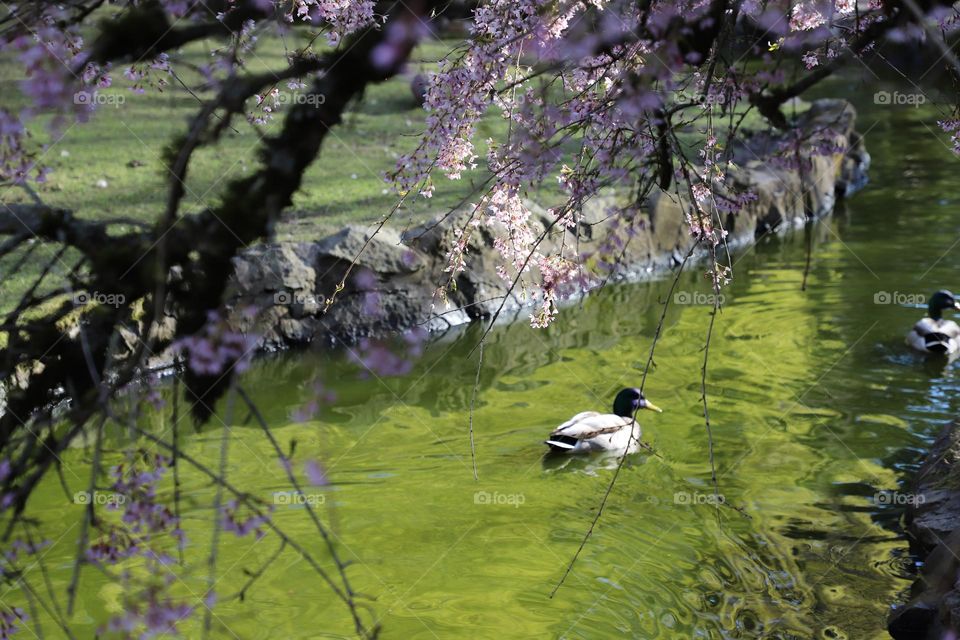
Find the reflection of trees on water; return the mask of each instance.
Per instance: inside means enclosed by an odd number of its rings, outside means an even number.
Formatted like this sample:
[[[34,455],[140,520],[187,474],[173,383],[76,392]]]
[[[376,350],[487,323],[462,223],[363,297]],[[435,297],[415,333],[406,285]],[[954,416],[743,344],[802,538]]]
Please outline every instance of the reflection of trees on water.
[[[246,386],[254,392],[272,423],[287,422],[292,409],[309,398],[311,382],[315,377],[337,386],[337,402],[323,416],[329,422],[371,421],[397,402],[423,407],[433,414],[468,411],[476,378],[477,346],[486,325],[474,324],[454,328],[431,339],[411,374],[398,378],[375,378],[350,362],[350,347],[296,351],[262,359],[246,377]],[[612,284],[581,299],[569,300],[555,326],[544,330],[532,330],[526,321],[527,309],[506,315],[485,338],[483,366],[480,373],[478,407],[484,404],[482,391],[491,388],[520,391],[546,384],[531,378],[538,370],[561,360],[568,349],[602,352],[615,349],[622,337],[643,336],[652,339],[675,274],[665,273],[661,279],[641,284]],[[792,233],[785,236],[774,235],[761,239],[753,252],[740,263],[741,268],[762,267],[767,261],[781,261],[785,251],[796,255],[796,247],[804,243],[804,233]],[[680,278],[675,291],[708,291],[700,265],[693,264]],[[686,312],[708,314],[710,306],[671,304],[665,319],[665,332]],[[752,279],[742,278],[726,293],[730,305],[736,296],[750,293]],[[813,226],[814,244],[829,240],[830,231],[819,224]],[[641,371],[648,353],[635,353],[637,365]]]
[[[256,400],[264,406],[268,419],[274,422],[287,420],[279,405],[291,405],[308,397],[312,378],[317,377],[338,387],[334,413],[345,412],[354,420],[373,419],[384,409],[396,403],[398,397],[406,404],[426,408],[434,414],[469,410],[475,380],[478,353],[475,349],[484,331],[484,325],[473,324],[453,329],[432,340],[410,374],[399,378],[377,378],[350,362],[350,347],[283,354],[261,360],[245,378],[245,386],[255,391]],[[517,322],[499,325],[486,336],[479,385],[479,392],[499,385],[515,391],[545,384],[529,378],[538,370],[562,359],[567,349],[585,349],[599,352],[614,348],[622,336],[653,336],[671,281],[659,281],[645,285],[612,285],[587,297],[580,303],[574,301],[562,314],[556,326],[546,330],[531,330],[522,311]],[[666,326],[675,323],[684,308],[672,305],[665,321]],[[695,274],[685,274],[682,279],[690,281],[696,278]],[[638,354],[637,360],[645,363],[646,353]],[[484,399],[480,392],[477,401],[481,407]],[[501,378],[511,378],[510,382],[499,382]]]

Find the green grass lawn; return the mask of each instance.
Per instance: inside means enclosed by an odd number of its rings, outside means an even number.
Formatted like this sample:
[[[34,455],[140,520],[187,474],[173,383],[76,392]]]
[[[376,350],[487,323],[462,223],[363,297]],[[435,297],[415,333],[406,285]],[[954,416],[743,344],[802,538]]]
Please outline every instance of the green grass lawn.
[[[88,123],[68,125],[60,135],[49,135],[43,127],[35,127],[39,140],[48,145],[41,161],[53,169],[48,182],[36,189],[46,203],[74,209],[79,216],[99,219],[124,216],[152,222],[163,209],[170,177],[162,161],[163,150],[177,134],[182,134],[201,104],[172,77],[162,93],[151,90],[139,95],[126,88],[128,82],[117,68],[113,73],[115,87],[100,92],[122,103],[101,105]],[[377,221],[395,205],[398,197],[382,175],[394,168],[400,155],[413,149],[423,128],[425,112],[415,104],[410,89],[410,78],[418,69],[435,67],[434,63],[457,45],[456,41],[429,41],[418,48],[408,74],[370,88],[365,96],[345,117],[344,123],[331,131],[318,158],[305,175],[303,185],[278,231],[278,239],[314,239],[350,221]],[[255,128],[240,116],[216,147],[200,149],[194,156],[187,181],[188,190],[182,211],[186,214],[216,204],[227,182],[257,168],[254,152],[262,135],[276,132],[282,124],[282,112],[267,124]],[[405,219],[419,219],[454,206],[472,190],[472,182],[486,179],[480,170],[458,182],[439,178],[433,199],[410,198],[399,215]],[[245,62],[252,73],[285,67],[287,49],[297,48],[295,41],[265,38]],[[5,107],[17,109],[27,105],[19,92],[20,66],[7,53],[0,60],[0,92]],[[506,123],[493,112],[479,125],[479,141],[505,133]],[[197,44],[178,54],[188,63],[201,64],[211,58],[205,48]],[[0,186],[0,202],[26,202],[27,195],[17,187]],[[180,71],[185,82],[191,85],[196,76]],[[486,150],[481,143],[476,152],[482,157]],[[284,82],[278,88],[288,91]]]

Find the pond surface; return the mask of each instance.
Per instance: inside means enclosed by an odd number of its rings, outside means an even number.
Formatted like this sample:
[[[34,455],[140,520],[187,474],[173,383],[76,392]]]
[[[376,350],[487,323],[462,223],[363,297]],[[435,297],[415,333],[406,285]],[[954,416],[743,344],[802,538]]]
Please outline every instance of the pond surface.
[[[361,380],[344,354],[297,354],[261,361],[242,380],[283,446],[296,439],[298,459],[322,459],[330,479],[320,511],[336,532],[356,588],[370,595],[385,638],[883,638],[888,607],[909,584],[913,562],[898,523],[905,505],[876,496],[906,483],[923,449],[957,410],[958,370],[912,356],[902,345],[903,334],[923,312],[905,305],[875,303],[960,285],[958,164],[936,130],[936,107],[874,106],[867,91],[851,86],[848,93],[862,95],[860,125],[873,158],[870,184],[832,217],[783,238],[770,238],[736,255],[735,274],[711,342],[708,388],[721,493],[749,516],[699,503],[712,492],[700,396],[700,372],[709,306],[671,304],[645,393],[665,411],[641,416],[645,437],[663,457],[635,454],[625,464],[598,526],[565,584],[549,598],[598,507],[612,472],[601,459],[560,465],[544,460],[542,440],[552,427],[580,410],[607,410],[618,388],[638,385],[670,281],[611,287],[564,311],[550,330],[531,330],[524,320],[494,329],[485,346],[474,420],[479,481],[474,481],[468,436],[468,414],[476,371],[478,329],[431,343],[409,376]],[[271,638],[347,637],[353,629],[343,607],[296,555],[286,552],[248,594],[246,602],[217,605],[216,637]],[[265,498],[288,485],[262,432],[253,423],[235,428],[228,471],[238,485]],[[203,592],[212,489],[201,475],[186,471],[184,516],[195,565],[184,571],[179,591]],[[269,533],[262,541],[223,537],[218,592],[230,593],[278,547]],[[118,590],[86,568],[80,597],[80,619],[88,615],[91,629],[118,605]],[[278,506],[276,519],[322,559],[324,550],[303,509]],[[34,502],[56,540],[65,520],[63,493],[52,479]],[[54,587],[67,584],[77,530],[67,528],[64,541],[48,550]],[[215,467],[221,430],[213,424],[185,438],[187,450]],[[337,396],[314,420],[298,424],[291,417],[309,398],[316,377]],[[710,293],[697,266],[677,284],[690,298]],[[812,253],[803,291],[808,244]]]

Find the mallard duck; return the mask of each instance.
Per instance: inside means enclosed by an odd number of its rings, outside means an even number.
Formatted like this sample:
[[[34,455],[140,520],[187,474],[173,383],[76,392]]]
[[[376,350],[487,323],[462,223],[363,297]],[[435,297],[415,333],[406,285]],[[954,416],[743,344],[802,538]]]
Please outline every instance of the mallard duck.
[[[642,429],[633,416],[640,408],[660,412],[660,408],[647,400],[639,389],[627,388],[620,391],[614,399],[612,414],[601,414],[593,411],[581,412],[553,430],[545,442],[553,452],[568,453],[582,453],[596,451],[633,453],[638,449]]]
[[[956,353],[960,348],[960,327],[956,322],[942,318],[942,312],[946,309],[960,310],[960,304],[951,292],[946,290],[939,290],[931,297],[928,304],[928,316],[917,322],[907,336],[906,341],[909,346],[920,351],[948,355]]]

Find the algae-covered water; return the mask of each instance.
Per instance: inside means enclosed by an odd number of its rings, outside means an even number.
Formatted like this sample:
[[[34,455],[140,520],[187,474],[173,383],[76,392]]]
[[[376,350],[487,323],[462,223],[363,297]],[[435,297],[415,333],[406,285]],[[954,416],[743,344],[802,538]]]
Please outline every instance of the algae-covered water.
[[[551,600],[550,595],[593,517],[613,472],[602,459],[561,465],[544,459],[541,441],[550,428],[580,410],[607,409],[617,389],[638,384],[670,281],[612,286],[563,311],[550,330],[531,330],[523,319],[494,329],[485,345],[474,419],[478,481],[473,478],[467,420],[476,373],[478,327],[430,343],[409,376],[361,379],[346,353],[297,353],[261,361],[241,379],[284,449],[296,439],[296,460],[320,459],[329,478],[319,511],[334,532],[356,590],[364,593],[385,638],[884,638],[885,616],[911,578],[912,562],[898,522],[908,495],[896,493],[937,431],[957,410],[958,370],[912,356],[902,347],[902,335],[922,312],[909,306],[910,295],[927,295],[941,286],[960,288],[958,163],[936,132],[937,108],[872,104],[869,92],[858,108],[873,161],[870,184],[831,217],[783,238],[769,238],[735,256],[734,279],[714,331],[707,382],[721,493],[750,517],[706,504],[711,490],[699,377],[710,308],[703,304],[672,304],[645,391],[665,412],[641,416],[646,438],[663,457],[635,454],[625,464],[598,526],[566,582]],[[353,628],[345,609],[297,556],[287,550],[247,593],[245,602],[225,601],[214,607],[214,638],[348,638]],[[265,498],[287,487],[276,457],[260,429],[236,408],[228,472],[238,487]],[[70,577],[80,512],[52,477],[30,503],[53,544],[44,556],[52,586],[62,591]],[[185,597],[205,590],[212,488],[203,475],[183,470],[187,565],[173,591]],[[275,536],[237,538],[227,532],[221,539],[216,592],[229,595],[279,547]],[[87,622],[85,638],[119,605],[119,589],[86,567],[75,620]],[[304,509],[278,504],[275,519],[322,560],[328,556]],[[216,468],[222,426],[216,420],[198,433],[183,431],[184,450]],[[311,398],[316,377],[337,397],[314,419],[299,424],[291,417]],[[677,301],[706,301],[707,285],[698,266],[679,280]],[[68,453],[68,485],[82,489],[89,452]],[[20,593],[5,586],[4,603],[18,604]],[[185,637],[200,637],[198,624],[185,623]]]

